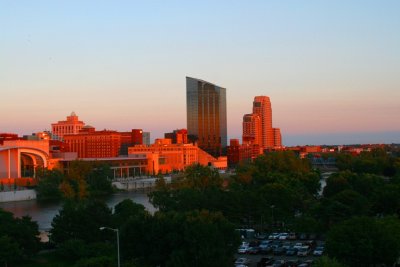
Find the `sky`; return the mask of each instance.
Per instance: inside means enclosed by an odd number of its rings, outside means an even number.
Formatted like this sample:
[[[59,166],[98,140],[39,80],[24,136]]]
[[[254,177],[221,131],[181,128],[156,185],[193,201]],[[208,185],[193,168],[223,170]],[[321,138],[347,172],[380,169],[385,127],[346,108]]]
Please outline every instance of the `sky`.
[[[257,95],[268,95],[271,99],[273,114],[273,126],[281,129],[284,145],[374,143],[400,143],[400,1],[339,0],[335,1],[312,0],[240,1],[233,0],[219,1],[132,1],[43,1],[11,1],[0,0],[0,132],[13,132],[21,135],[51,129],[50,124],[62,120],[73,111],[87,124],[103,129],[123,131],[138,128],[151,132],[152,139],[178,128],[186,128],[186,76],[202,79],[227,88],[228,138],[241,138],[243,114],[251,113],[253,97]]]

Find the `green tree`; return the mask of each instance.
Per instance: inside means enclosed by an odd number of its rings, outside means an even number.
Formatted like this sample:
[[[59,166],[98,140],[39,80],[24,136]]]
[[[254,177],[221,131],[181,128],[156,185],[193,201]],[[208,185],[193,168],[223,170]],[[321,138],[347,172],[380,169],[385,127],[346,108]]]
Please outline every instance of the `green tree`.
[[[113,220],[114,225],[118,226],[116,227],[121,227],[125,222],[131,218],[139,218],[140,220],[144,218],[150,214],[146,211],[144,206],[140,204],[135,203],[130,199],[125,199],[119,203],[114,207]]]
[[[64,175],[58,170],[47,170],[42,172],[41,176],[39,178],[39,182],[36,188],[38,199],[39,200],[43,201],[52,200],[58,200],[62,199],[62,193],[60,189],[60,185],[63,179],[64,179]]]
[[[105,240],[110,237],[110,233],[99,231],[100,227],[112,225],[111,211],[104,202],[95,200],[88,200],[79,202],[69,201],[64,204],[58,215],[55,216],[52,222],[51,237],[52,241],[58,243],[62,243],[70,239],[80,239],[86,242],[93,242]]]
[[[227,221],[220,213],[211,213],[207,211],[193,211],[184,213],[172,212],[165,213],[159,212],[153,216],[140,220],[136,218],[129,219],[121,231],[122,252],[125,257],[131,258],[139,258],[143,265],[158,266],[231,266],[232,257],[240,241],[238,234],[235,233],[234,226]]]
[[[93,165],[92,170],[86,175],[85,179],[88,185],[89,191],[91,196],[106,195],[112,194],[113,190],[111,184],[111,179],[113,175],[112,171],[109,165],[103,164],[97,164]]]
[[[5,235],[3,236],[0,235],[0,263],[4,264],[3,266],[7,267],[9,262],[10,263],[14,262],[18,260],[19,260],[22,254],[22,253],[19,247],[18,243],[8,236]]]
[[[19,259],[27,259],[37,253],[40,247],[40,243],[37,237],[39,233],[37,223],[32,221],[30,217],[14,218],[12,213],[4,211],[0,209],[0,237],[3,238],[2,243],[9,239],[14,240],[10,244],[11,248],[17,244],[18,248],[17,252]],[[11,253],[10,256],[15,255]]]
[[[377,264],[383,264],[392,265],[397,258],[400,250],[400,240],[399,242],[400,229],[399,220],[379,220],[368,217],[356,217],[335,225],[329,232],[326,244],[327,251],[329,256],[334,257],[350,266],[373,266]]]
[[[218,171],[210,168],[206,166],[203,166],[199,164],[195,164],[188,166],[185,170],[185,175],[182,185],[197,189],[204,190],[209,187],[220,187],[222,184],[222,180],[219,175]]]

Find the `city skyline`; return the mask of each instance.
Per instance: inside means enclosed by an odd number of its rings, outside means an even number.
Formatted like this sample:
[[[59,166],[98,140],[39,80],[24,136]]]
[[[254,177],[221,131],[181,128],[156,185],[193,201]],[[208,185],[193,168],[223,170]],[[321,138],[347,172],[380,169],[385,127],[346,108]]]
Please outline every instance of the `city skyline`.
[[[228,139],[241,137],[243,114],[249,113],[248,104],[257,95],[267,95],[274,101],[274,127],[281,128],[283,145],[374,143],[400,143],[400,82],[398,76],[400,68],[400,19],[397,13],[400,3],[396,1],[307,2],[289,1],[284,3],[257,1],[247,4],[235,1],[184,3],[176,1],[144,3],[122,2],[118,3],[69,1],[64,2],[1,2],[0,23],[4,25],[0,45],[0,85],[2,98],[0,132],[14,132],[21,135],[50,129],[50,123],[75,111],[85,122],[98,128],[125,131],[136,127],[151,132],[153,139],[172,129],[184,128],[186,124],[184,76],[199,77],[227,87],[227,109]]]

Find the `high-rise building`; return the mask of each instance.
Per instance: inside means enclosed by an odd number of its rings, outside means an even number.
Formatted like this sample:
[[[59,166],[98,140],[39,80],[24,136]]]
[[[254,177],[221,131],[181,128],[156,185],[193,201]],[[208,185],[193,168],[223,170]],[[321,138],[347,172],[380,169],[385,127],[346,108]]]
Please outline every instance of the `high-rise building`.
[[[226,89],[205,81],[198,79],[186,77],[187,115],[187,121],[188,139],[193,142],[197,142],[199,147],[208,153],[216,157],[221,156],[227,145],[227,126],[226,103]]]
[[[273,148],[274,146],[274,132],[272,126],[272,111],[270,99],[268,96],[257,96],[254,98],[253,107],[253,114],[255,114],[259,115],[261,119],[262,139],[261,147],[264,149]]]
[[[261,147],[262,141],[262,128],[261,119],[259,115],[257,114],[245,114],[243,117],[243,124],[242,143],[245,144],[253,144],[260,145]]]
[[[55,135],[57,140],[62,140],[64,135],[69,134],[78,134],[81,129],[86,125],[83,121],[79,121],[78,116],[74,113],[76,112],[72,112],[70,116],[67,116],[67,120],[65,121],[58,121],[57,123],[53,123],[51,124],[52,128],[52,133],[54,137]]]
[[[279,148],[282,147],[282,143],[281,139],[282,141],[281,135],[280,128],[273,128],[274,136],[274,146],[275,148]]]

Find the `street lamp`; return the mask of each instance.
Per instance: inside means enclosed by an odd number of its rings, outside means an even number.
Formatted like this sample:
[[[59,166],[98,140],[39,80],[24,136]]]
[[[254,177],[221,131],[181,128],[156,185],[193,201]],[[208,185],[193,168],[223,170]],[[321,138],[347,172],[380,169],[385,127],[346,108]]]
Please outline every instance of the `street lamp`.
[[[101,230],[105,230],[106,229],[111,230],[115,232],[116,232],[117,238],[117,253],[118,267],[120,267],[120,256],[119,241],[119,230],[117,229],[106,227],[102,227],[98,228]]]

